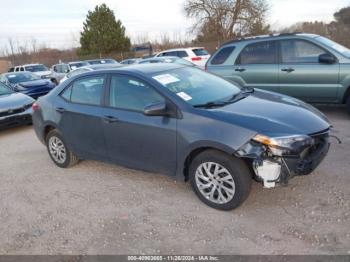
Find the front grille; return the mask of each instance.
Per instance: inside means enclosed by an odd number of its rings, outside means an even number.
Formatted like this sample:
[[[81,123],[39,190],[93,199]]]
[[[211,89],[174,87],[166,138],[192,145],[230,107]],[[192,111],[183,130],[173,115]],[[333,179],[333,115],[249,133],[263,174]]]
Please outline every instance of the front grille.
[[[4,117],[18,114],[23,112],[27,109],[24,107],[20,108],[14,109],[8,109],[10,110],[0,112],[0,117]]]

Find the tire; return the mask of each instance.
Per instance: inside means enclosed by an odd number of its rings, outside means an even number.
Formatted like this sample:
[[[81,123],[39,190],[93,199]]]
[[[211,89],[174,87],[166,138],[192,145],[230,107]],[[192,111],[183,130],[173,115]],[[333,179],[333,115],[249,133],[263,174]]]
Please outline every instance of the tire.
[[[79,161],[78,157],[71,151],[68,149],[60,133],[55,129],[50,131],[46,137],[46,144],[49,155],[52,160],[58,167],[63,168],[68,168],[78,163]]]
[[[250,192],[252,181],[252,176],[250,171],[245,162],[242,160],[216,150],[207,150],[195,157],[191,163],[189,169],[189,177],[192,188],[201,201],[213,208],[221,210],[231,210],[236,208],[242,204],[247,198]],[[217,173],[215,176],[215,168],[218,168]]]
[[[349,94],[346,100],[346,104],[348,113],[350,114],[350,94]]]

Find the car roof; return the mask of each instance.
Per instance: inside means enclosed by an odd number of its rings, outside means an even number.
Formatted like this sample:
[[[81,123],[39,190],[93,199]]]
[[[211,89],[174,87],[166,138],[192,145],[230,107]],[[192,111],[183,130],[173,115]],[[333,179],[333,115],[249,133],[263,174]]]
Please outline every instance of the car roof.
[[[25,64],[21,66],[30,66],[43,65],[43,64],[36,63],[34,64]]]
[[[158,53],[168,52],[175,51],[179,51],[191,49],[206,49],[203,47],[186,47],[182,48],[177,48],[164,50]]]
[[[155,63],[153,64],[133,64],[128,66],[124,66],[108,69],[98,70],[99,73],[108,72],[121,72],[119,73],[126,72],[136,74],[150,75],[166,71],[182,68],[186,68],[186,66],[178,64],[172,63]],[[88,73],[83,73],[86,74],[90,74],[93,72],[86,72]]]
[[[282,33],[278,34],[262,35],[253,36],[236,39],[229,41],[221,45],[222,46],[226,46],[232,44],[243,42],[247,42],[264,41],[273,40],[284,39],[290,37],[296,37],[314,38],[319,37],[319,35],[306,33],[298,32],[294,32],[296,33]]]

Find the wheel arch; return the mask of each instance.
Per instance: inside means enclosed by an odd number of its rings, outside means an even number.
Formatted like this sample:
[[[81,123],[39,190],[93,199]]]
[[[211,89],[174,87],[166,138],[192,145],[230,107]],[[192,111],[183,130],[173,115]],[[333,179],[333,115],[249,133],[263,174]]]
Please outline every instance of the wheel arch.
[[[178,175],[176,176],[179,176],[179,172],[181,174],[181,178],[185,180],[186,181],[188,181],[189,173],[188,175],[189,167],[194,158],[200,154],[201,153],[208,150],[214,150],[233,156],[235,151],[235,150],[225,145],[214,143],[205,143],[207,144],[202,144],[195,146],[193,146],[188,150],[180,164],[180,170],[177,171]]]

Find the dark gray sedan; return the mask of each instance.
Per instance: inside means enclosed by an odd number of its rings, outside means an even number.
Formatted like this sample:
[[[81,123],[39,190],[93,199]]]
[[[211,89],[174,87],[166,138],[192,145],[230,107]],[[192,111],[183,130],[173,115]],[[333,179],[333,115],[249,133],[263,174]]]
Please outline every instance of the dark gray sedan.
[[[11,88],[0,82],[0,129],[6,128],[19,125],[23,125],[31,123],[32,119],[31,115],[32,113],[32,105],[35,100],[28,96],[24,94],[20,93],[15,93]]]
[[[328,153],[330,125],[324,115],[314,108],[294,98],[256,89],[240,89],[231,83],[198,69],[174,64],[153,64],[151,65],[135,65],[118,69],[96,71],[82,74],[68,80],[46,96],[39,99],[34,106],[33,120],[37,136],[47,147],[49,155],[57,166],[65,168],[77,163],[79,159],[92,159],[110,162],[142,170],[162,173],[190,182],[195,192],[202,201],[214,208],[225,210],[233,209],[240,205],[248,196],[253,178],[268,188],[281,184],[286,184],[292,176],[310,174]]]

